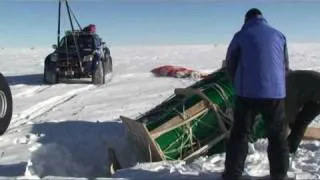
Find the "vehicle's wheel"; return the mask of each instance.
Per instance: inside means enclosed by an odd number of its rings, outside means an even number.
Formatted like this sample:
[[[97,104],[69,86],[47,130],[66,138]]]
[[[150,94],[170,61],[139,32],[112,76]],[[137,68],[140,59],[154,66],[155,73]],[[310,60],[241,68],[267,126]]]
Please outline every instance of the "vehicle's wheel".
[[[105,74],[112,72],[112,58],[110,52],[111,51],[107,48],[105,48],[105,53],[104,51],[105,55],[105,59],[106,63],[104,66],[105,72]]]
[[[107,56],[105,60],[104,62],[103,60],[103,66],[105,74],[106,75],[112,72],[112,60],[111,56]]]
[[[109,58],[107,60],[107,72],[110,73],[111,73],[113,69],[112,64],[112,58],[110,55]]]
[[[105,82],[105,75],[102,61],[98,61],[97,66],[96,64],[96,68],[92,76],[92,83],[98,85],[104,84]]]
[[[10,123],[12,116],[12,96],[10,88],[4,76],[0,73],[0,135],[4,134],[8,127]]]
[[[103,71],[106,76],[108,74],[107,69],[107,61],[105,60],[102,61]]]
[[[45,65],[44,69],[43,82],[46,84],[54,84],[59,82],[58,76],[56,72],[54,72],[51,70],[50,69],[48,66],[49,65]]]
[[[109,55],[110,56],[111,55],[110,50],[108,47],[106,47],[102,50],[104,50],[105,55]]]

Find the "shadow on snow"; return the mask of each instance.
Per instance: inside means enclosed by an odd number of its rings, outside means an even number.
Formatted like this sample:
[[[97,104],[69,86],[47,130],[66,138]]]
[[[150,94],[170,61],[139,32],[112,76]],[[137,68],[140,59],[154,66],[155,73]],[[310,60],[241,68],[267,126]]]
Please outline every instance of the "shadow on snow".
[[[5,76],[5,77],[7,80],[9,85],[17,85],[21,84],[28,85],[44,85],[43,80],[43,74],[26,74],[28,75],[23,75]],[[59,83],[76,84],[90,84],[92,83],[90,78],[72,79],[61,78],[59,82]]]
[[[31,85],[41,85],[43,82],[43,75],[41,74],[29,74],[27,75],[21,75],[9,76],[5,76],[10,86],[11,85],[16,85],[20,84]]]
[[[116,151],[120,151],[126,145],[125,140],[125,132],[124,128],[119,120],[113,120],[115,121],[99,122],[77,121],[51,122],[33,125],[32,133],[40,136],[38,141],[41,145],[37,150],[33,152],[31,156],[32,166],[28,167],[37,175],[41,177],[49,176],[80,177],[104,177],[109,176],[109,171],[108,167],[109,163],[107,151],[108,147],[113,147]]]
[[[25,172],[27,166],[27,162],[22,162],[18,164],[1,165],[0,166],[0,177],[10,177],[23,176]]]

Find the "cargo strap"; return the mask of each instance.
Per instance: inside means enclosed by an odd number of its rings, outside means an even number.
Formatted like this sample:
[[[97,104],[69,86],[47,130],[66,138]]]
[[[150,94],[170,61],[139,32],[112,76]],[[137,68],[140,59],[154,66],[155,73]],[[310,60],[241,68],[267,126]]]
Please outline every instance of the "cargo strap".
[[[170,131],[185,124],[185,135],[179,137],[173,142],[169,146],[162,150],[164,159],[171,159],[165,155],[171,153],[171,148],[180,142],[179,152],[181,153],[179,159],[190,160],[201,155],[206,151],[211,148],[218,143],[229,136],[229,132],[226,126],[228,124],[229,126],[232,122],[228,117],[223,111],[219,105],[214,103],[209,99],[207,95],[203,93],[201,89],[187,88],[175,88],[175,94],[185,96],[185,98],[196,95],[202,99],[193,106],[186,109],[182,108],[182,112],[176,110],[177,115],[172,118],[165,123],[154,129],[150,131],[150,135],[153,140]],[[195,151],[187,157],[184,157],[183,152],[184,146],[190,146],[191,144],[198,143],[193,134],[191,130],[193,125],[189,124],[192,120],[194,120],[206,115],[210,110],[213,111],[215,116],[216,116],[218,125],[221,133],[218,137],[214,137],[203,147]],[[223,90],[221,86],[217,85],[210,88],[215,88],[219,96],[221,96],[222,100],[228,102],[228,97],[227,93]]]
[[[216,112],[217,119],[219,124],[220,128],[224,133],[227,132],[227,129],[225,124],[220,115],[221,111],[218,105],[211,102],[211,101],[203,92],[198,89],[188,88],[179,88],[175,89],[175,94],[180,94],[189,96],[192,95],[197,95],[203,99],[206,103],[207,107],[208,107],[215,112]]]
[[[225,122],[226,122],[230,125],[232,125],[233,119],[232,114],[234,114],[230,112],[233,112],[231,103],[230,102],[228,99],[228,95],[227,94],[224,90],[218,83],[214,83],[213,86],[213,88],[215,88],[219,94],[222,99],[223,99],[226,104],[227,107],[225,108],[227,109],[226,112],[224,112],[220,109],[218,109],[220,114],[222,115],[225,120]]]
[[[196,95],[202,98],[202,99],[205,103],[207,107],[215,112],[219,126],[222,131],[222,134],[215,138],[210,141],[199,149],[195,151],[186,157],[182,158],[182,160],[184,160],[188,163],[202,155],[206,152],[211,148],[224,139],[228,138],[229,134],[230,134],[230,130],[227,129],[225,123],[228,123],[230,126],[232,122],[232,118],[225,114],[217,104],[211,102],[207,95],[202,92],[201,89],[185,88],[186,89],[178,88],[176,89],[175,90],[175,94],[179,94],[187,96]],[[221,86],[216,83],[215,83],[213,87],[214,88],[215,88],[223,100],[227,103],[228,101],[228,97],[226,93],[222,88]]]
[[[157,128],[151,131],[150,133],[152,138],[157,138],[161,136],[161,135],[174,129],[184,124],[186,124],[199,117],[208,111],[205,107],[206,106],[205,103],[199,103],[192,107],[186,110],[187,113],[186,114],[182,114],[180,113],[175,117],[171,119]]]
[[[203,146],[202,147],[191,154],[183,159],[185,161],[188,163],[192,161],[200,156],[205,152],[206,152],[211,148],[221,141],[229,136],[230,132],[229,130],[228,132],[227,132],[223,134],[222,134],[209,142]]]

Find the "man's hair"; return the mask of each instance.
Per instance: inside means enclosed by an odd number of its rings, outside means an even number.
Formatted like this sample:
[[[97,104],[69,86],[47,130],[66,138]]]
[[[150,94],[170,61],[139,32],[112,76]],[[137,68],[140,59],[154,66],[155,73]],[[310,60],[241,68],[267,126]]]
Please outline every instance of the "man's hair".
[[[258,9],[257,8],[253,8],[249,10],[248,10],[246,14],[245,15],[245,22],[246,22],[251,19],[255,17],[257,17],[262,16],[262,12]]]

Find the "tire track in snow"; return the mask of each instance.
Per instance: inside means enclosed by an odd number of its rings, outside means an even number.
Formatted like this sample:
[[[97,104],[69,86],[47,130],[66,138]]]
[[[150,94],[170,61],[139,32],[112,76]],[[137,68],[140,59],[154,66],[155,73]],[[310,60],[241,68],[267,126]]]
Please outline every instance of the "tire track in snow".
[[[36,87],[27,88],[29,89],[25,90],[24,91],[13,95],[13,98],[23,97],[30,96],[34,95],[35,93],[39,93],[44,91],[51,87],[52,86],[34,86]]]
[[[62,95],[58,95],[50,98],[44,101],[38,103],[34,105],[15,115],[15,116],[11,121],[11,123],[8,131],[12,130],[17,127],[21,125],[25,124],[38,117],[51,110],[57,106],[70,100],[76,96],[81,92],[86,91],[92,89],[97,86],[91,85],[87,85],[89,86],[68,91],[68,92]]]

